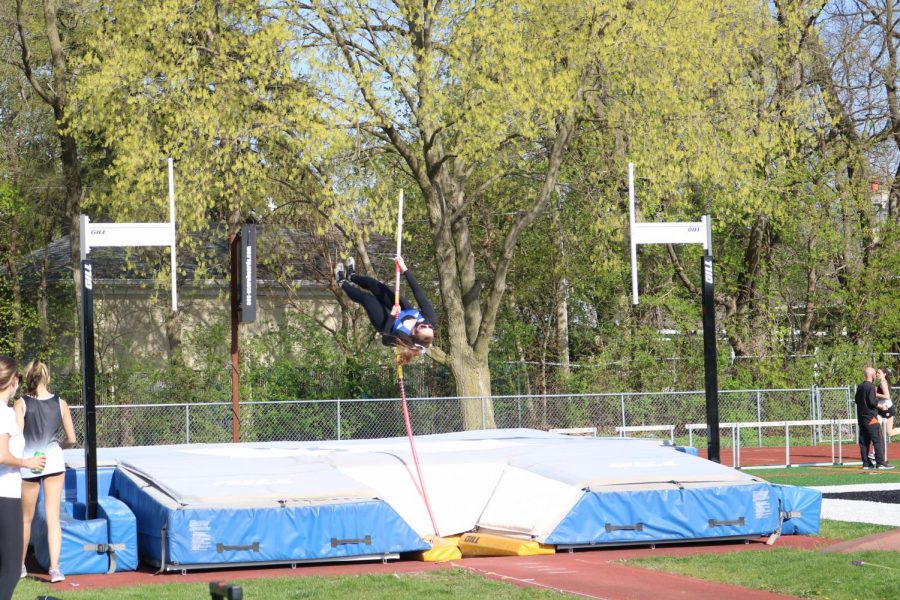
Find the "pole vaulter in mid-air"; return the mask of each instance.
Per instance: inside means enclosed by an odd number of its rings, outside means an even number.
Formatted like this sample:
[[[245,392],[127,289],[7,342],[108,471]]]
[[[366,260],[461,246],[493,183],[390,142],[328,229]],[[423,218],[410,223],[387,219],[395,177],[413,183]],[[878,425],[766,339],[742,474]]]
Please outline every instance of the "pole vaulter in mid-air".
[[[381,335],[383,345],[395,347],[398,382],[400,389],[405,426],[419,482],[419,492],[422,497],[435,535],[439,534],[428,497],[414,441],[405,390],[403,374],[403,365],[410,363],[414,358],[425,353],[433,342],[436,317],[434,309],[403,260],[401,254],[403,214],[403,192],[400,191],[397,232],[397,249],[395,261],[395,282],[394,289],[373,278],[360,275],[355,272],[355,262],[352,257],[336,265],[335,274],[339,286],[353,301],[363,306],[373,326]],[[400,274],[404,274],[419,308],[415,307],[400,295]]]
[[[340,286],[350,299],[359,304],[364,308],[372,325],[381,335],[383,345],[396,347],[402,364],[407,364],[420,355],[425,353],[433,340],[436,317],[434,309],[411,272],[407,268],[401,256],[397,255],[395,262],[397,280],[393,290],[387,285],[371,277],[364,276],[355,272],[354,260],[350,258],[336,266],[336,277]],[[399,295],[399,274],[404,274],[419,308],[415,308],[409,301]]]

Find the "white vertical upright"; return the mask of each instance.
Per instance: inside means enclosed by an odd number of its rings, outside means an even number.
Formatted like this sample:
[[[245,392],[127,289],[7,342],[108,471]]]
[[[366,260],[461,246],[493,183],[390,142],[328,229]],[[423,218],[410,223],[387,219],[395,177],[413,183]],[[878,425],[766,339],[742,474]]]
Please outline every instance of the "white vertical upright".
[[[639,303],[638,284],[637,245],[645,244],[701,244],[706,251],[711,254],[712,239],[711,230],[711,219],[707,216],[703,216],[700,222],[680,222],[638,223],[635,214],[635,201],[633,163],[629,163],[628,168],[629,202],[630,245],[632,274],[632,301],[635,305]]]
[[[95,378],[93,269],[89,255],[93,247],[169,246],[171,254],[172,311],[177,311],[176,270],[176,255],[173,159],[168,158],[169,208],[170,217],[168,223],[91,223],[87,215],[80,215],[80,234],[82,281],[82,395],[84,407],[85,434],[84,438],[86,506],[88,519],[95,518],[98,508],[96,438],[96,418],[95,403],[96,399]]]
[[[702,299],[701,308],[704,344],[704,362],[708,439],[708,458],[716,462],[720,461],[717,367],[715,344],[715,317],[711,217],[707,215],[703,215],[700,222],[681,222],[637,223],[635,216],[635,205],[633,163],[628,164],[630,247],[632,267],[632,300],[635,305],[639,303],[638,286],[638,275],[636,249],[638,244],[701,244],[705,251],[701,261]]]
[[[628,182],[630,231],[630,246],[632,270],[632,282],[633,304],[638,304],[638,281],[636,243],[634,238],[635,222],[635,203],[633,173],[634,165],[630,162],[628,165]]]
[[[172,241],[170,256],[171,279],[171,292],[172,312],[177,311],[176,265],[175,222],[175,205],[174,182],[174,173],[173,158],[169,157],[168,162],[169,207],[170,222]]]

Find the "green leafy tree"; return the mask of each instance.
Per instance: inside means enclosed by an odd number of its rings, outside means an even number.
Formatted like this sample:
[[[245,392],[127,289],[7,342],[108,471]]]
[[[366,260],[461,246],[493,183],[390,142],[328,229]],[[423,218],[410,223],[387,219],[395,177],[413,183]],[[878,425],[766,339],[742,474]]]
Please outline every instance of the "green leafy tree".
[[[100,132],[111,153],[114,188],[92,201],[133,220],[156,220],[165,207],[159,158],[173,155],[179,163],[181,228],[203,228],[210,219],[228,218],[233,227],[248,214],[303,223],[322,232],[337,229],[359,248],[369,231],[389,231],[397,188],[412,188],[409,216],[424,218],[421,234],[437,271],[444,330],[431,357],[451,368],[460,396],[490,395],[489,357],[517,248],[551,202],[562,177],[578,164],[570,150],[585,152],[603,190],[620,189],[625,163],[631,158],[647,176],[641,187],[643,214],[678,218],[715,208],[724,230],[750,227],[748,272],[735,285],[734,297],[755,299],[760,233],[779,212],[778,195],[765,188],[768,170],[792,143],[793,116],[809,108],[791,95],[770,99],[779,74],[768,65],[779,59],[778,31],[770,14],[760,6],[692,0],[674,8],[650,4],[543,1],[399,3],[325,2],[271,6],[249,1],[227,3],[160,1],[141,4],[112,2],[102,27],[80,65],[78,131]],[[623,237],[619,197],[602,194],[592,209],[585,206],[581,220],[605,222],[604,234]],[[466,427],[493,426],[493,414],[477,401],[464,405]],[[484,219],[497,212],[510,218],[496,223]]]
[[[64,227],[70,234],[70,253],[75,305],[80,297],[80,275],[79,220],[84,189],[82,159],[76,139],[70,130],[71,106],[69,93],[74,75],[69,65],[71,54],[79,52],[81,43],[92,28],[91,17],[97,14],[95,7],[78,1],[44,0],[40,3],[17,0],[13,3],[5,3],[2,9],[3,20],[11,25],[6,34],[3,45],[6,62],[15,67],[29,88],[51,112],[55,125],[53,134],[58,142],[58,157],[63,186],[61,202],[65,220]]]
[[[653,173],[646,186],[645,214],[679,217],[709,203],[720,206],[722,217],[738,226],[753,220],[771,196],[759,196],[760,173],[746,170],[746,164],[765,166],[792,130],[782,112],[799,113],[805,108],[789,98],[767,110],[764,102],[775,75],[756,66],[777,54],[775,23],[762,7],[702,2],[681,2],[676,9],[652,4],[569,2],[391,4],[372,6],[351,2],[317,2],[296,11],[299,26],[319,41],[324,57],[314,68],[318,89],[330,88],[346,103],[347,118],[397,156],[404,174],[416,187],[428,220],[427,234],[437,261],[446,332],[441,340],[447,352],[435,358],[451,366],[461,396],[489,394],[487,360],[513,259],[523,234],[548,206],[572,147],[583,133],[603,148],[607,163],[623,174],[626,158],[634,158],[641,173]],[[475,227],[486,206],[511,214],[511,221],[484,235]],[[472,409],[466,423],[473,427],[480,418]],[[604,198],[597,207],[601,212],[610,199]]]

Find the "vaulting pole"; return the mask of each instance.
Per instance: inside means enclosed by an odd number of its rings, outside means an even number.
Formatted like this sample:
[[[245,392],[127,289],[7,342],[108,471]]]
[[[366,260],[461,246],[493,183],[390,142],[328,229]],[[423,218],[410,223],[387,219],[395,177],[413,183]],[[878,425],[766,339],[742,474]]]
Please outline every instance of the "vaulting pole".
[[[422,497],[435,535],[439,535],[436,523],[430,504],[414,440],[407,402],[401,357],[401,349],[399,344],[396,348],[396,359],[398,383],[401,395],[402,407],[405,425],[419,484],[419,491]],[[403,207],[403,190],[400,191],[397,229],[397,251],[395,261],[395,302],[394,306],[395,318],[399,318],[400,304],[400,265],[399,260],[401,255],[402,241]]]
[[[400,268],[398,259],[401,256],[402,242],[403,211],[404,197],[402,189],[399,196],[399,204],[398,211],[396,248],[395,269],[395,302],[394,304],[395,310],[399,309],[400,303]]]

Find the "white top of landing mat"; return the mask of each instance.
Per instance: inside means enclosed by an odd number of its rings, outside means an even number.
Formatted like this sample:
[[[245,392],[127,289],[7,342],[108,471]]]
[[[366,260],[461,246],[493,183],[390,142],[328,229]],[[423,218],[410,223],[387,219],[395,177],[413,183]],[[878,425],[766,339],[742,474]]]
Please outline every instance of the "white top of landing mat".
[[[441,536],[468,531],[477,526],[538,537],[548,535],[587,490],[669,488],[675,485],[739,485],[759,480],[753,476],[664,446],[661,441],[614,438],[583,438],[526,429],[472,431],[416,437],[416,447],[432,509]],[[430,520],[421,495],[408,440],[404,437],[368,440],[177,445],[98,449],[98,464],[117,465],[138,474],[158,490],[154,496],[177,507],[270,506],[279,504],[330,503],[361,499],[383,499],[422,536],[431,533]],[[83,466],[83,454],[78,451],[66,451],[67,464],[72,467]]]

